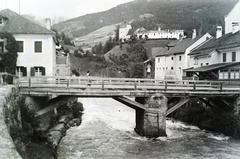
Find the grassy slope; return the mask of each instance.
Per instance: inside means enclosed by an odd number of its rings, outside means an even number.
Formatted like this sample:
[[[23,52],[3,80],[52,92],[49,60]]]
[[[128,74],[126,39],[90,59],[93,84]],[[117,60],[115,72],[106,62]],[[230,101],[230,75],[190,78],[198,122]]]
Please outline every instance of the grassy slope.
[[[80,76],[86,76],[87,71],[91,71],[90,72],[92,76],[97,76],[101,75],[102,77],[102,74],[106,72],[106,67],[102,67],[102,63],[99,62],[89,61],[88,58],[84,57],[86,58],[81,58],[75,57],[72,53],[70,56],[71,67],[71,71],[72,70],[76,69],[80,74]]]

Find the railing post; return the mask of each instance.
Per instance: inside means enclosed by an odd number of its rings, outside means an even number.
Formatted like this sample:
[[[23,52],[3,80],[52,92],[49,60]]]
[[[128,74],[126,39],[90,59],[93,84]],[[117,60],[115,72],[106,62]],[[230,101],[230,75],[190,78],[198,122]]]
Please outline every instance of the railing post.
[[[223,89],[223,83],[221,81],[220,86],[220,91],[224,90]]]
[[[31,79],[30,77],[28,83],[29,81],[29,89],[31,86]]]
[[[167,89],[167,81],[164,81],[165,85],[165,92]]]
[[[134,84],[134,88],[136,91],[137,87],[137,82],[135,78]]]
[[[69,89],[69,78],[67,78],[67,89]]]
[[[102,80],[102,90],[104,90],[104,80]]]
[[[193,89],[196,90],[196,82],[194,80],[193,85]]]

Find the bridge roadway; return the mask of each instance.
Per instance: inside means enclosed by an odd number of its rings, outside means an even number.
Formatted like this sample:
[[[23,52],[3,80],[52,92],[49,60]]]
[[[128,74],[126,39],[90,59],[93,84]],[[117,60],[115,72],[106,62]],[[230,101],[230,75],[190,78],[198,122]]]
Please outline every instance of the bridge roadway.
[[[18,83],[20,89],[20,93],[24,95],[37,96],[47,96],[54,95],[58,96],[61,95],[85,97],[114,97],[121,96],[144,97],[148,97],[152,95],[157,93],[161,93],[166,96],[177,97],[182,97],[186,96],[193,97],[234,97],[240,95],[240,82],[213,81],[195,81],[191,80],[179,81],[167,80],[163,81],[151,79],[144,79],[122,78],[118,78],[82,77],[56,77],[41,76],[37,77],[23,77],[19,78]]]

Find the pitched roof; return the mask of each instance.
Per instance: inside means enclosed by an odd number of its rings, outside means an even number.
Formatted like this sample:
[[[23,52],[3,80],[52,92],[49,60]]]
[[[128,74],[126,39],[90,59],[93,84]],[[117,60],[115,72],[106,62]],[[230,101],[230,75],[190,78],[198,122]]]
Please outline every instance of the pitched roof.
[[[199,36],[193,39],[191,38],[182,39],[184,40],[178,41],[180,42],[176,44],[175,47],[174,47],[161,55],[172,55],[185,53],[186,49],[202,37],[203,36]]]
[[[33,22],[32,22],[18,14],[8,9],[7,9],[0,11],[0,16],[7,18],[7,22],[5,25],[1,26],[0,27],[0,32],[8,32],[14,34],[45,34],[54,35],[55,33],[43,27],[38,25]]]
[[[239,31],[235,33],[230,33],[226,34],[219,38],[218,39],[214,38],[213,38],[206,43],[195,50],[188,55],[195,55],[199,54],[200,55],[205,54],[205,55],[209,54],[214,50],[218,50],[225,49],[229,48],[238,47],[240,46],[240,31]]]
[[[233,65],[240,64],[240,62],[226,62],[224,63],[218,63],[210,65],[198,67],[196,68],[187,69],[184,71],[189,72],[206,72],[219,69],[221,68],[228,67]]]

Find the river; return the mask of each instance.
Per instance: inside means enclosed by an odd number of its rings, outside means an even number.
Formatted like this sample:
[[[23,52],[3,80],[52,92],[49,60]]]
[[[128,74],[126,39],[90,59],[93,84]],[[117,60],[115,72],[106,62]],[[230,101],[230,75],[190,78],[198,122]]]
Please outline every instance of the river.
[[[66,136],[62,140],[59,146],[57,154],[59,159],[74,159],[78,158],[85,159],[132,159],[194,159],[192,158],[201,159],[240,159],[240,140],[229,137],[219,134],[215,134],[204,130],[200,130],[198,127],[192,126],[176,121],[168,119],[167,122],[167,137],[164,138],[150,139],[137,135],[134,131],[135,123],[135,110],[132,109],[110,98],[102,99],[104,98],[82,98],[78,100],[83,103],[85,109],[84,112],[82,124],[78,127],[74,127],[69,129]]]

